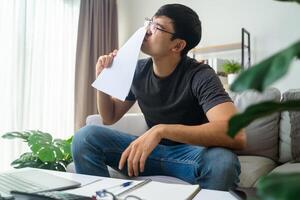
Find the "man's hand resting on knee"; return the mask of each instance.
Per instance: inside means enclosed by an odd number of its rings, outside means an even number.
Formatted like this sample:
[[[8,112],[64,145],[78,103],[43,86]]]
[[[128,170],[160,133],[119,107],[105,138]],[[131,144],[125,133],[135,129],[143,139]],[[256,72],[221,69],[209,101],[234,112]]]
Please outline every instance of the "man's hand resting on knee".
[[[139,137],[128,146],[122,154],[121,158],[119,162],[119,169],[121,170],[124,166],[127,160],[128,175],[131,176],[138,176],[139,172],[143,172],[145,167],[145,163],[147,158],[153,150],[159,143],[161,140],[161,132],[163,129],[164,125],[156,125],[150,129],[141,136]]]

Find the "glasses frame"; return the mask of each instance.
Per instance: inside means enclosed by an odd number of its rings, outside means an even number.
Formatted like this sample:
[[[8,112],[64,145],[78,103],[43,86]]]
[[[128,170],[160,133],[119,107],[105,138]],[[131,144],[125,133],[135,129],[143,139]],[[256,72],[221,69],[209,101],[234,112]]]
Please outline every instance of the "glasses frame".
[[[147,29],[150,29],[153,34],[157,31],[155,30],[157,30],[170,34],[174,36],[176,36],[176,33],[174,33],[170,32],[158,27],[160,25],[154,22],[153,23],[153,19],[147,18],[145,18],[145,22],[144,24]],[[150,27],[151,26],[153,26],[154,30],[153,32]]]
[[[113,199],[111,200],[118,200],[118,197],[114,194],[113,193],[108,191],[104,189],[105,190],[96,191],[96,195],[94,196],[93,197],[93,198],[99,200],[104,199],[106,199],[104,198],[109,196]],[[128,200],[128,198],[134,198],[136,200],[143,200],[143,199],[137,196],[133,195],[128,195],[126,196],[125,196],[124,200]]]

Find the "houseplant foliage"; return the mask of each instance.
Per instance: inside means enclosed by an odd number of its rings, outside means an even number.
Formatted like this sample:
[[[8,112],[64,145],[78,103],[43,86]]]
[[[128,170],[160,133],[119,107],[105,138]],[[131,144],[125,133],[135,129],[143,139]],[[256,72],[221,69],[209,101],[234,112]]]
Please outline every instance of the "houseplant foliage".
[[[239,72],[241,68],[241,65],[237,62],[233,60],[226,60],[223,65],[223,69],[226,74],[235,74]]]
[[[71,147],[72,137],[66,140],[58,139],[53,139],[51,135],[47,133],[41,131],[29,130],[31,131],[13,132],[9,132],[4,134],[1,138],[8,139],[17,139],[15,138],[22,139],[25,143],[26,141],[32,152],[27,152],[21,155],[18,159],[14,160],[11,164],[14,168],[20,168],[29,167],[47,169],[55,170],[60,171],[66,171],[66,167],[72,160],[71,151]]]
[[[300,59],[300,40],[266,59],[243,72],[240,75],[231,86],[231,90],[235,92],[241,92],[250,89],[256,90],[261,92],[266,88],[286,74],[292,61],[296,59]],[[300,195],[300,173],[287,173],[281,174],[277,173],[273,173],[259,179],[257,186],[257,192],[259,199],[268,200],[292,200],[299,199]],[[300,100],[295,100],[278,103],[279,102],[269,101],[260,103],[250,106],[243,112],[232,117],[229,122],[228,136],[234,137],[241,129],[249,124],[256,119],[277,112],[292,110],[300,110]],[[276,1],[293,2],[300,4],[300,0],[278,0]]]

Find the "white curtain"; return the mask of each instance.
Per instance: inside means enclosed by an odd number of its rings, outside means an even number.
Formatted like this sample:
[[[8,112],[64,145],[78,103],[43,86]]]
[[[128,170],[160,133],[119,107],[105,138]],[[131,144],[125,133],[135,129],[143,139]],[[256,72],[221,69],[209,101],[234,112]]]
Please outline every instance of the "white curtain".
[[[80,0],[0,0],[0,95],[0,136],[7,131],[39,130],[50,133],[54,138],[68,138],[73,134],[74,126],[74,87],[75,65],[75,56]],[[27,150],[26,145],[21,142],[1,139],[0,137],[0,171],[6,170],[10,168],[10,162],[18,157]]]

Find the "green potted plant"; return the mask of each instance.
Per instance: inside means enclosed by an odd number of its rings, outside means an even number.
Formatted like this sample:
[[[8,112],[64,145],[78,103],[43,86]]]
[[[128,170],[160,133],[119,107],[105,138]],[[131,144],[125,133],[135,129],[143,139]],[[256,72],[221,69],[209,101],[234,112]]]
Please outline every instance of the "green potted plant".
[[[240,74],[231,86],[231,90],[235,92],[241,92],[250,89],[256,90],[261,92],[266,88],[286,74],[290,66],[290,63],[295,59],[300,59],[300,39],[298,41],[268,58],[248,69]],[[279,174],[273,173],[259,179],[257,186],[257,194],[260,200],[295,200],[300,198],[300,173],[291,173]],[[272,101],[264,102],[249,106],[243,113],[240,113],[232,117],[229,122],[228,136],[234,137],[242,128],[247,126],[253,121],[258,118],[277,112],[295,110],[300,110],[300,99],[298,100],[292,100],[280,103]],[[300,0],[276,0],[279,1],[292,1],[300,3]]]
[[[224,64],[222,65],[224,73],[227,75],[228,81],[228,85],[231,85],[238,75],[239,71],[240,73],[241,67],[240,63],[237,62],[233,60],[225,60]]]
[[[30,130],[32,131],[13,132],[9,132],[4,134],[1,138],[8,139],[21,139],[28,144],[32,152],[27,152],[21,155],[18,159],[14,160],[11,164],[14,168],[20,168],[29,167],[47,169],[59,171],[65,171],[68,164],[72,162],[71,147],[72,137],[66,140],[58,139],[53,139],[51,135],[48,133],[36,130],[38,131]]]

